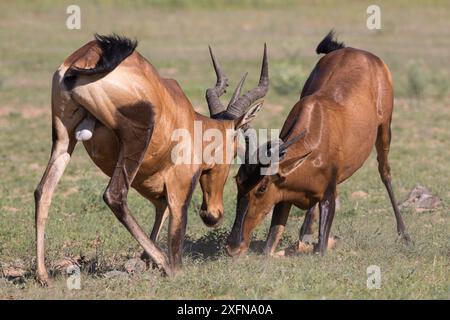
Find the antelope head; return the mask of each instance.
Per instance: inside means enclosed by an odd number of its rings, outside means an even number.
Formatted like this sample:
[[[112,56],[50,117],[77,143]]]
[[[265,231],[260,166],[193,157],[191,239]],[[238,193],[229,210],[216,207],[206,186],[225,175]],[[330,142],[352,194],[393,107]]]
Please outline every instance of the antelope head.
[[[302,133],[284,143],[280,138],[279,141],[272,141],[268,143],[267,152],[270,159],[277,159],[275,164],[271,162],[264,164],[260,162],[253,164],[246,163],[242,164],[236,177],[236,181],[238,192],[237,196],[236,217],[232,230],[227,241],[227,251],[230,256],[236,256],[247,251],[249,247],[252,232],[263,220],[266,215],[272,210],[273,206],[283,198],[283,184],[287,176],[291,175],[304,161],[311,151],[301,152],[294,156],[284,160],[287,149],[305,135],[305,130]],[[263,169],[268,169],[268,174],[265,173]],[[270,157],[276,153],[277,157]]]
[[[267,48],[264,44],[264,51],[259,82],[257,86],[243,95],[241,93],[247,74],[244,75],[238,84],[227,106],[221,105],[220,96],[224,94],[228,85],[228,80],[223,71],[211,48],[209,48],[211,57],[217,80],[215,86],[206,90],[206,98],[211,118],[220,122],[223,126],[223,128],[235,130],[241,129],[246,130],[250,122],[255,118],[263,103],[261,100],[267,93],[269,85]],[[231,164],[231,161],[213,165],[203,172],[200,178],[200,183],[203,193],[203,201],[200,211],[200,215],[203,221],[207,226],[212,227],[218,226],[221,222],[223,217],[223,191],[226,180],[228,176]],[[237,150],[237,139],[233,137],[230,150],[233,150],[235,158]],[[228,139],[224,139],[224,144],[228,143]]]

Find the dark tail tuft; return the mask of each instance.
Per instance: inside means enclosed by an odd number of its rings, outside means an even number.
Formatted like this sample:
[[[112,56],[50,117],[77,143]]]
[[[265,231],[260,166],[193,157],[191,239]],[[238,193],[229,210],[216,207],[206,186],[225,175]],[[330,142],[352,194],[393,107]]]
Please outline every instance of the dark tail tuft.
[[[345,48],[345,44],[343,42],[339,42],[335,39],[335,34],[334,30],[331,30],[326,36],[319,44],[316,49],[316,53],[319,54],[323,53],[326,54],[338,49]]]
[[[70,90],[73,86],[78,75],[92,75],[112,71],[124,60],[133,53],[138,44],[137,40],[133,40],[114,34],[107,36],[96,34],[94,36],[102,51],[102,55],[94,68],[86,69],[82,69],[75,67],[71,67],[66,73],[64,77],[64,81],[66,85]]]

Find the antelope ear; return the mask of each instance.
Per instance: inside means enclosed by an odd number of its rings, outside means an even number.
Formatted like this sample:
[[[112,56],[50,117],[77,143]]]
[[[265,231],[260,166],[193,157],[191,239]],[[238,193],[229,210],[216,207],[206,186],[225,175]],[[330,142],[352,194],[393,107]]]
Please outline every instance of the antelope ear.
[[[279,164],[279,169],[277,175],[278,176],[282,178],[284,178],[290,174],[296,169],[303,163],[305,159],[311,152],[306,153],[306,154],[288,159],[284,161]]]
[[[263,104],[263,102],[262,101],[257,103],[246,111],[246,113],[235,120],[234,119],[235,125],[235,129],[238,129],[242,127],[252,121],[256,116],[260,110]]]

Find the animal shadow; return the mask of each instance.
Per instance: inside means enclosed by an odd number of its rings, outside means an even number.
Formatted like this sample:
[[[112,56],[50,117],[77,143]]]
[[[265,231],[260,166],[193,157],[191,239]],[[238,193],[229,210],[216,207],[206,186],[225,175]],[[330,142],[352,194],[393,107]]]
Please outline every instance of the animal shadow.
[[[206,234],[197,239],[193,239],[193,238],[187,235],[184,242],[184,252],[195,260],[217,260],[221,256],[226,254],[225,248],[226,244],[226,240],[228,236],[228,231],[224,228],[219,228],[210,231]]]
[[[223,228],[219,228],[210,231],[206,234],[197,239],[193,239],[193,238],[187,235],[184,244],[184,252],[195,260],[216,260],[220,257],[226,254],[226,241],[229,234],[229,230]],[[249,251],[257,254],[262,254],[264,249],[265,241],[261,240],[253,240],[250,246]]]

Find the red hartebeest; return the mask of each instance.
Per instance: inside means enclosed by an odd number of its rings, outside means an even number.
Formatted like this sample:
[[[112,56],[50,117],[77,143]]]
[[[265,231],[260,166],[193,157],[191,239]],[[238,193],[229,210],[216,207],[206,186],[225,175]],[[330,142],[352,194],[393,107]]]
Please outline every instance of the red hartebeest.
[[[272,152],[278,152],[281,159],[277,164],[277,172],[264,176],[260,172],[264,165],[241,164],[236,180],[238,188],[236,218],[227,245],[227,250],[230,255],[235,256],[246,251],[249,246],[252,231],[274,207],[269,233],[264,252],[269,255],[273,254],[283,232],[292,205],[308,210],[300,232],[300,242],[311,227],[315,204],[319,203],[320,209],[318,251],[323,255],[326,251],[330,230],[335,211],[336,186],[348,178],[363,165],[375,144],[378,156],[378,171],[389,195],[396,219],[398,232],[406,241],[410,241],[393,193],[388,158],[391,136],[391,123],[393,107],[393,91],[390,71],[382,60],[369,52],[352,48],[345,48],[344,44],[333,40],[333,32],[330,32],[318,46],[315,52],[326,54],[319,61],[306,82],[300,98],[291,111],[280,133],[280,138],[286,142],[272,148]]]
[[[104,200],[119,220],[140,244],[146,253],[166,274],[171,275],[181,267],[182,246],[187,222],[187,210],[193,190],[199,180],[203,193],[203,202],[200,214],[204,222],[210,226],[216,226],[221,221],[223,213],[222,193],[229,171],[229,163],[190,163],[174,164],[171,158],[171,151],[175,144],[170,138],[175,129],[184,129],[192,133],[195,121],[201,121],[203,130],[214,129],[221,131],[236,130],[244,126],[255,117],[262,103],[258,103],[249,108],[257,100],[265,96],[268,89],[268,70],[267,53],[265,48],[259,85],[240,97],[240,92],[244,78],[239,84],[227,108],[223,107],[219,99],[229,84],[211,50],[211,55],[217,78],[216,86],[205,91],[211,118],[196,113],[191,104],[175,80],[162,78],[153,66],[135,50],[137,42],[118,36],[102,36],[96,35],[95,39],[82,47],[69,56],[54,74],[52,86],[52,151],[46,170],[35,192],[37,253],[37,277],[44,285],[50,281],[45,265],[44,252],[44,229],[53,192],[70,159],[78,138],[89,138],[90,134],[85,135],[82,129],[87,129],[82,119],[91,118],[86,123],[95,123],[91,139],[83,142],[90,157],[99,168],[111,178],[104,194]],[[154,204],[156,209],[156,218],[150,239],[132,216],[127,204],[127,196],[130,186]],[[168,258],[155,243],[161,226],[166,216],[169,216]],[[236,142],[235,138],[232,143],[235,152]],[[217,148],[227,148],[224,143]]]

